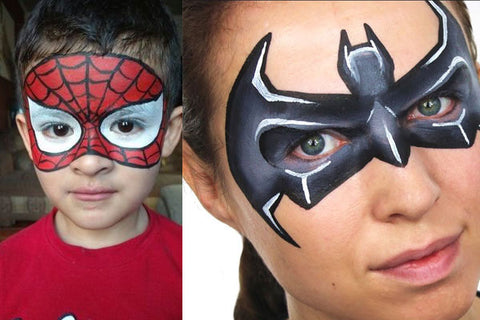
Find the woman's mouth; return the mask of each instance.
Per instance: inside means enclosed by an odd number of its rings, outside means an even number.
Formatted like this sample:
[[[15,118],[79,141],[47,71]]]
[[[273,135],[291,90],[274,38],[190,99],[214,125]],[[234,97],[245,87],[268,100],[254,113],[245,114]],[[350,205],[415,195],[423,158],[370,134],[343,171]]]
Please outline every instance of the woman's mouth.
[[[435,241],[424,248],[420,249],[407,250],[389,259],[377,267],[370,269],[383,275],[400,281],[418,285],[426,285],[434,283],[445,278],[452,272],[456,258],[459,252],[459,239],[461,234],[444,238]]]

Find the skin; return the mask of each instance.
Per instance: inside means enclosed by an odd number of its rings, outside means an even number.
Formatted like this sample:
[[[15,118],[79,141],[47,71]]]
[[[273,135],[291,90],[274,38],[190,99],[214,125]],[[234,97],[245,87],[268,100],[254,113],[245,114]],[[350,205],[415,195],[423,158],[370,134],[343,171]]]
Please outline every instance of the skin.
[[[374,159],[307,212],[284,196],[275,212],[278,221],[302,248],[294,247],[279,237],[253,209],[233,179],[227,162],[225,146],[225,108],[228,95],[238,72],[254,45],[269,31],[273,36],[266,73],[277,89],[316,93],[349,93],[336,69],[340,29],[346,29],[352,44],[365,42],[363,23],[368,23],[389,51],[395,63],[395,80],[405,75],[437,42],[438,20],[424,2],[395,3],[328,2],[238,3],[225,18],[226,30],[217,36],[214,51],[223,55],[212,54],[206,62],[215,67],[212,73],[216,111],[211,124],[212,135],[218,143],[219,166],[215,171],[197,158],[188,146],[184,144],[184,176],[207,210],[237,230],[251,241],[268,267],[286,291],[290,319],[426,319],[431,320],[478,319],[480,309],[475,293],[480,273],[480,217],[479,213],[480,167],[474,160],[480,156],[480,141],[468,149],[431,149],[412,147],[409,163],[404,169]],[[459,251],[449,276],[429,285],[413,285],[372,271],[373,267],[406,250],[423,248],[437,239],[459,234]]]
[[[150,168],[135,168],[122,165],[108,158],[92,155],[85,155],[76,159],[66,167],[52,172],[46,172],[35,169],[36,173],[45,193],[53,205],[59,209],[55,217],[55,225],[57,232],[64,242],[86,248],[95,249],[111,246],[124,242],[142,233],[148,227],[148,216],[142,204],[152,189],[157,179],[160,163]],[[177,107],[172,111],[168,124],[163,144],[162,157],[168,157],[172,152],[180,139],[182,123],[182,107]],[[106,188],[113,191],[112,196],[106,199],[95,201],[78,200],[71,192],[79,188]],[[31,159],[32,156],[26,120],[24,114],[19,114],[16,118],[17,125],[25,146]]]

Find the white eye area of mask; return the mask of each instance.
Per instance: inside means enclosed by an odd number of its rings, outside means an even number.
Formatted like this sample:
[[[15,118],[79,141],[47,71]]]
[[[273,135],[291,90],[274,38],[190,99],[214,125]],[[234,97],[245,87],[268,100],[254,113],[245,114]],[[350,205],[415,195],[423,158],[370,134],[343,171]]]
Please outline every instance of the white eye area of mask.
[[[162,123],[163,115],[163,93],[157,100],[142,104],[134,105],[123,108],[113,112],[103,119],[100,125],[100,132],[109,142],[117,146],[124,148],[141,149],[152,143],[157,137]]]
[[[40,105],[28,98],[28,102],[31,122],[36,139],[37,145],[42,152],[51,153],[61,153],[67,151],[77,144],[82,135],[82,129],[79,122],[70,114],[61,110],[44,107]]]

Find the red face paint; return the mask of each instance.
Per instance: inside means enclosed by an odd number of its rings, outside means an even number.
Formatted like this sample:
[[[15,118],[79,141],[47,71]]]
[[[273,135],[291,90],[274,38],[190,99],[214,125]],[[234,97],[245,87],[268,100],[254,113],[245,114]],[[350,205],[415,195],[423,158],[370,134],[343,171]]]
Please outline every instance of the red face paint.
[[[37,65],[27,74],[24,84],[24,97],[26,109],[26,115],[34,164],[42,171],[51,171],[61,169],[85,154],[93,154],[111,159],[123,165],[145,168],[155,165],[160,159],[166,122],[166,102],[163,98],[163,85],[160,79],[151,68],[139,61],[126,56],[114,55],[103,56],[84,53],[50,57]]]

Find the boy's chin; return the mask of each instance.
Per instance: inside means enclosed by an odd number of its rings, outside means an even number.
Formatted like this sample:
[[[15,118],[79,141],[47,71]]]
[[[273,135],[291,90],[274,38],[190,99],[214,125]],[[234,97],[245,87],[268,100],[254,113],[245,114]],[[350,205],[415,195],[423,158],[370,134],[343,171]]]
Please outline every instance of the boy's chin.
[[[60,236],[65,242],[85,247],[103,247],[106,242],[109,245],[114,245],[125,241],[142,232],[148,224],[148,216],[144,208],[141,206],[130,211],[121,212],[114,208],[105,208],[100,206],[95,208],[85,209],[78,209],[73,213],[66,214],[60,210],[56,213],[55,222],[56,229]]]

